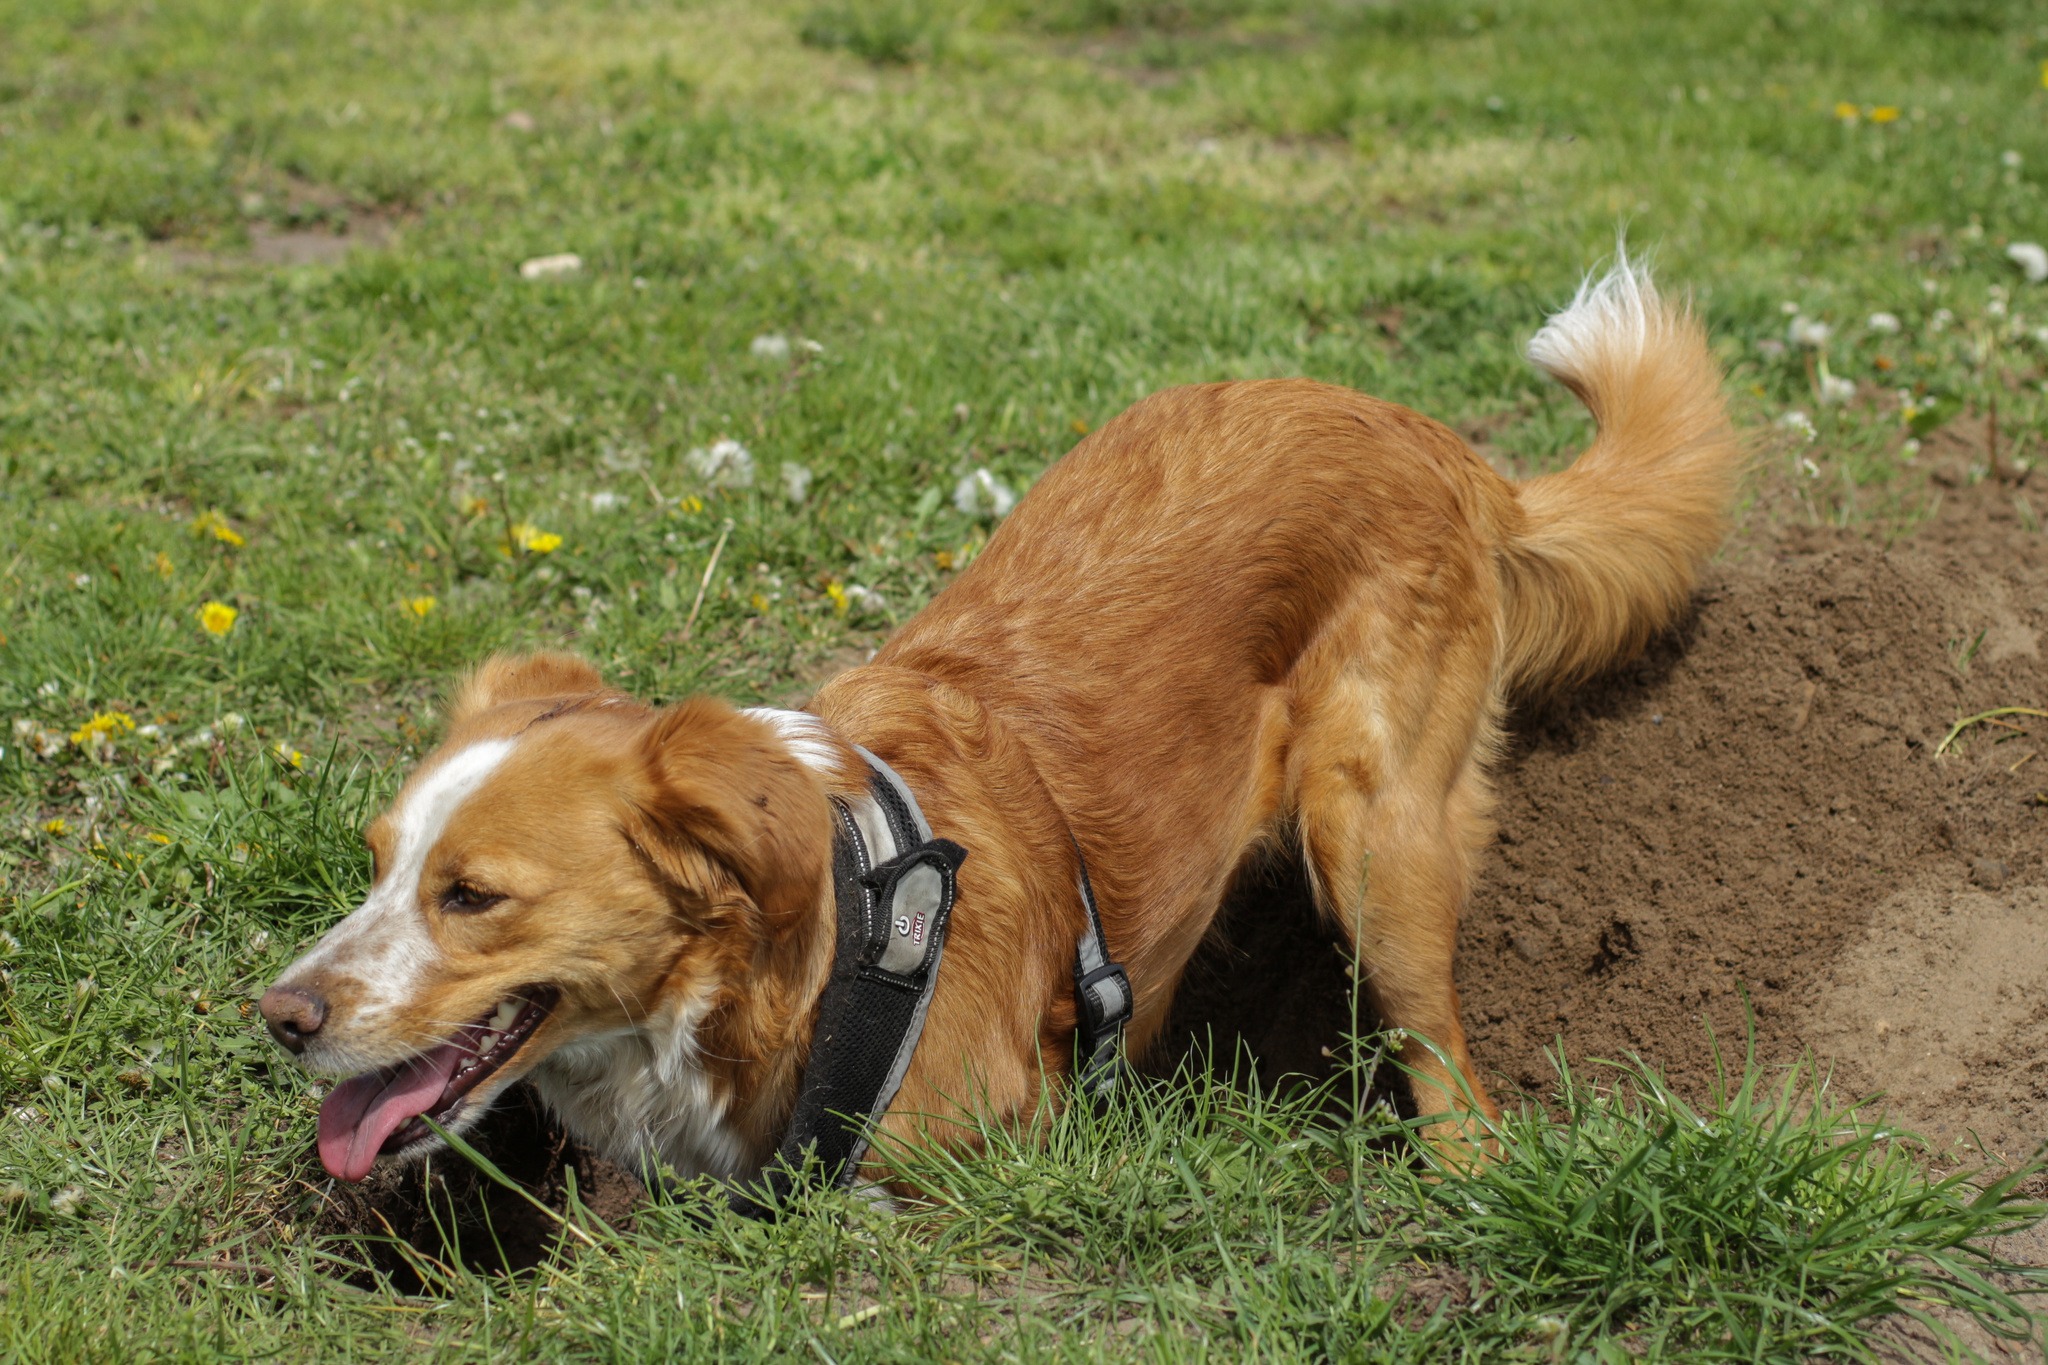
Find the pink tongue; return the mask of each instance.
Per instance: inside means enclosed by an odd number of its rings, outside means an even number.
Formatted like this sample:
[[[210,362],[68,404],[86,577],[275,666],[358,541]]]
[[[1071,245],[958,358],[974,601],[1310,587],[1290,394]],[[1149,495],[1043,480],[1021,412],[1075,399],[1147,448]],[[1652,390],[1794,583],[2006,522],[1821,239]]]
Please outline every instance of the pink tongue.
[[[394,1076],[384,1070],[356,1076],[336,1086],[323,1100],[318,1123],[318,1148],[322,1163],[331,1176],[357,1183],[367,1176],[385,1140],[407,1121],[430,1110],[441,1096],[460,1061],[473,1049],[447,1042],[404,1065]]]

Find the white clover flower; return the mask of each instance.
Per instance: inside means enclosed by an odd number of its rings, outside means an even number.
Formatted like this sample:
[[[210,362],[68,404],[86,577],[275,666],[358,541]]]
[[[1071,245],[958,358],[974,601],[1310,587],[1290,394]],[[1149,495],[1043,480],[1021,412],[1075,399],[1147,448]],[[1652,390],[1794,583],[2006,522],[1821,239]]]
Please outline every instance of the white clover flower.
[[[1810,479],[1818,479],[1821,475],[1821,471],[1817,464],[1809,457],[1802,457],[1800,461],[1801,468]]]
[[[2001,152],[2000,157],[2001,164],[2008,169],[2018,169],[2023,163],[2024,158],[2018,150],[2008,149]]]
[[[53,1212],[60,1216],[69,1217],[76,1214],[84,1199],[84,1192],[79,1186],[68,1186],[50,1196],[50,1206]]]
[[[249,951],[253,954],[262,954],[269,948],[272,937],[268,931],[259,929],[252,934],[248,941]]]
[[[219,730],[224,733],[233,733],[239,731],[246,723],[245,719],[240,713],[230,712],[220,717],[217,723]]]
[[[1870,315],[1866,325],[1870,332],[1882,334],[1897,334],[1903,329],[1900,319],[1893,313],[1881,311]]]
[[[806,501],[813,479],[812,471],[802,464],[786,460],[779,468],[785,494],[791,504],[800,505]]]
[[[1016,494],[985,467],[978,467],[962,477],[956,486],[953,498],[955,507],[964,514],[975,517],[1000,519],[1008,515],[1016,503]]]
[[[12,723],[12,733],[17,740],[28,741],[38,728],[36,722],[29,718],[23,717],[15,719]]]
[[[39,695],[47,697],[53,697],[58,695],[60,691],[60,684],[55,680],[50,680],[40,685],[37,689]]]
[[[588,495],[588,500],[593,512],[612,512],[625,504],[625,497],[613,490],[601,490]]]
[[[1901,444],[1900,450],[1902,461],[1906,463],[1912,463],[1923,446],[1918,438],[1909,438]]]
[[[522,278],[531,281],[559,278],[575,274],[582,270],[584,262],[580,256],[572,252],[563,252],[531,258],[521,263],[519,273]]]
[[[1794,344],[1811,348],[1818,348],[1826,345],[1832,335],[1832,329],[1829,324],[1797,314],[1789,322],[1787,332],[1788,340]]]
[[[807,338],[799,338],[796,343],[797,348],[811,354],[822,354],[825,348],[820,342]]]
[[[882,594],[872,588],[858,584],[848,584],[844,590],[849,603],[852,607],[866,613],[883,614],[888,610],[886,600]]]
[[[1839,405],[1849,402],[1855,397],[1856,389],[1854,382],[1846,378],[1825,373],[1819,380],[1819,401],[1824,405]]]
[[[5,930],[0,930],[0,956],[10,956],[19,951],[21,947],[19,939],[12,933]]]
[[[2006,256],[2022,270],[2026,280],[2031,283],[2041,283],[2048,280],[2048,249],[2034,242],[2015,242],[2008,246]]]
[[[1938,334],[1946,330],[1954,321],[1954,314],[1949,308],[1940,308],[1929,318],[1928,331],[1933,334]]]
[[[1809,441],[1817,439],[1817,429],[1808,414],[1804,410],[1794,409],[1786,412],[1774,424],[1780,429],[1800,433]]]
[[[750,354],[757,359],[780,361],[787,360],[791,353],[791,342],[788,337],[779,333],[765,333],[754,337],[749,345]]]
[[[693,471],[710,486],[726,488],[750,488],[754,482],[754,463],[750,452],[737,440],[722,438],[707,447],[691,449],[685,459]]]

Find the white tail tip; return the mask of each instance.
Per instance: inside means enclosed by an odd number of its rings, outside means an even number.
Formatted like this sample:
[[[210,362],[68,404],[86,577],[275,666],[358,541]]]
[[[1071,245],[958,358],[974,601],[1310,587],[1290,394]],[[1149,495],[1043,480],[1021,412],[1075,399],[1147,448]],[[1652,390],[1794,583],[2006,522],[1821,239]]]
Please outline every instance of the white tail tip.
[[[1614,266],[1596,279],[1590,272],[1567,307],[1552,316],[1527,345],[1527,356],[1537,367],[1553,377],[1565,381],[1583,378],[1597,358],[1610,362],[1641,355],[1660,316],[1659,297],[1647,265],[1630,261],[1624,243],[1618,243]]]

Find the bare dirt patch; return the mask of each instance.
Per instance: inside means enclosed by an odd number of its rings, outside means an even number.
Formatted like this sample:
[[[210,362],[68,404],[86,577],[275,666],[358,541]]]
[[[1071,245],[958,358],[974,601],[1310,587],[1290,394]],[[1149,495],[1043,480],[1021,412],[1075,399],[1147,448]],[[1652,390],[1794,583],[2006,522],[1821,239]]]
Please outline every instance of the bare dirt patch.
[[[2019,490],[1992,482],[1944,493],[1944,506],[1916,534],[1886,547],[1867,532],[1778,524],[1758,513],[1709,576],[1691,621],[1636,662],[1544,713],[1519,717],[1500,783],[1500,839],[1484,859],[1460,942],[1460,988],[1477,1064],[1506,1089],[1544,1095],[1555,1079],[1546,1051],[1561,1042],[1572,1059],[1643,1057],[1696,1101],[1710,1100],[1717,1073],[1708,1027],[1738,1064],[1751,1010],[1761,1056],[1787,1062],[1809,1048],[1833,1067],[1839,1096],[1884,1090],[1892,1117],[1943,1142],[1979,1138],[1991,1156],[2024,1159],[2048,1137],[2048,720],[1974,728],[1944,756],[1934,752],[1957,718],[2000,705],[2048,706],[2048,541]],[[1343,961],[1284,869],[1234,896],[1221,941],[1205,950],[1178,1006],[1176,1026],[1252,1048],[1263,1074],[1320,1070],[1349,1022]]]

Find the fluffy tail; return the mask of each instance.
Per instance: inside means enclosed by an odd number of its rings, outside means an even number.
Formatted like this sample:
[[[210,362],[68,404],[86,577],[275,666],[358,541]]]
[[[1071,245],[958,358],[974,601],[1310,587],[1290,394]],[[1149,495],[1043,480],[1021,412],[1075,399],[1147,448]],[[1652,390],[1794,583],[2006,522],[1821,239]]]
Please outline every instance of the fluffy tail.
[[[1519,484],[1515,490],[1522,515],[1503,550],[1506,597],[1506,679],[1511,690],[1527,694],[1570,684],[1632,654],[1685,608],[1701,567],[1726,533],[1747,456],[1725,412],[1720,373],[1703,329],[1687,308],[1661,299],[1645,266],[1629,262],[1624,250],[1611,270],[1596,281],[1590,275],[1568,307],[1551,318],[1528,345],[1529,359],[1574,392],[1598,423],[1593,444],[1568,469]]]

